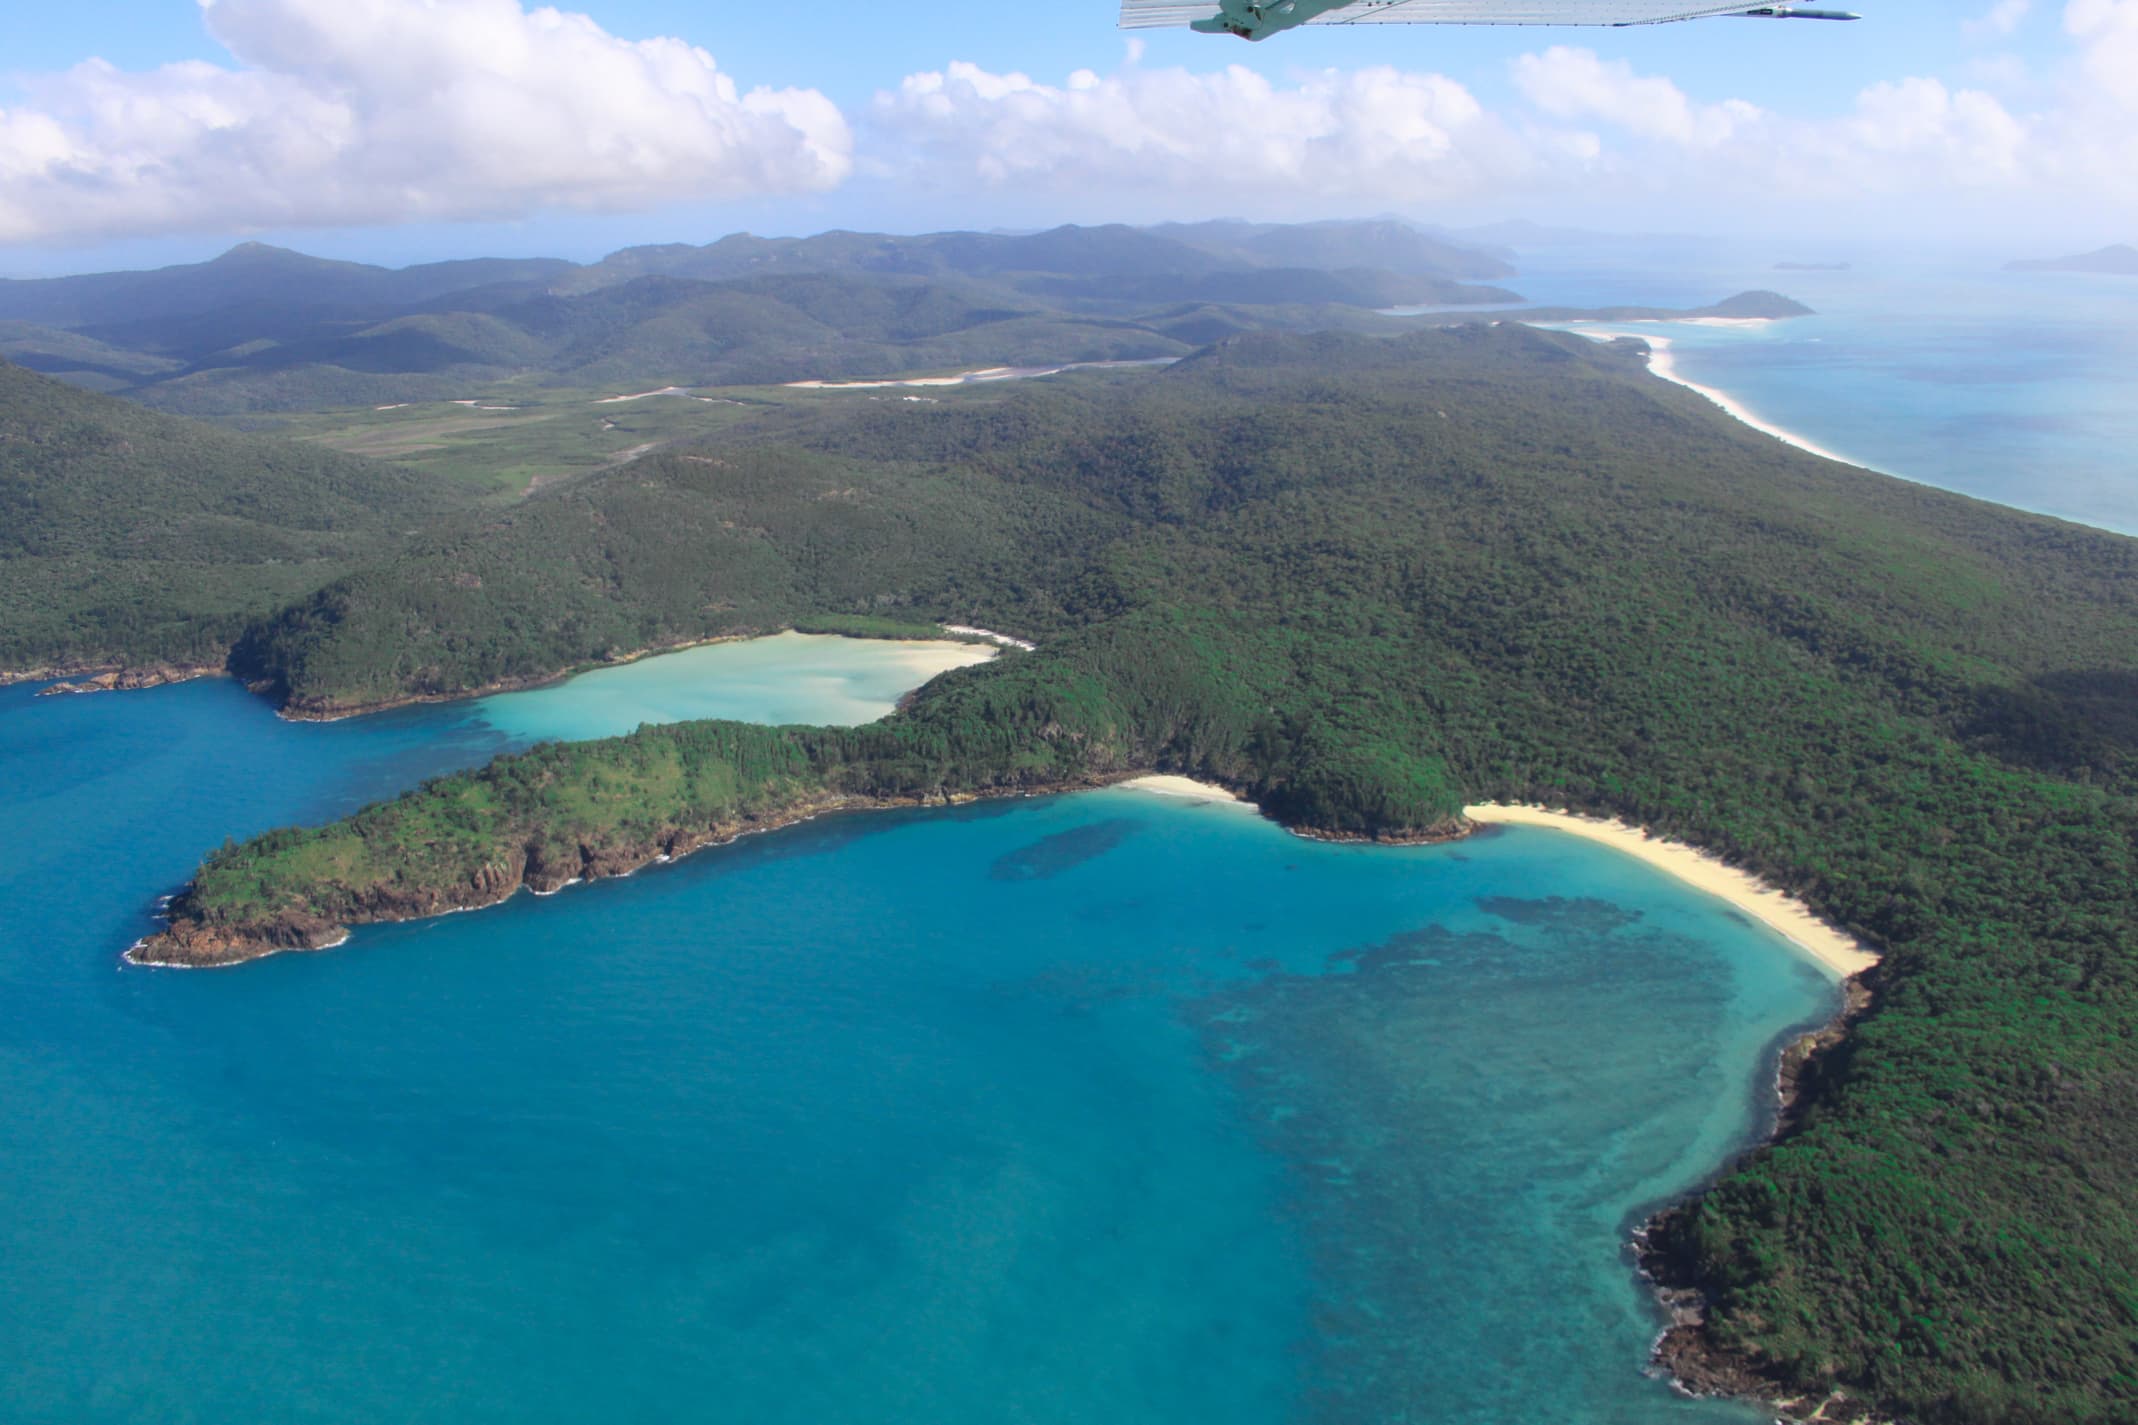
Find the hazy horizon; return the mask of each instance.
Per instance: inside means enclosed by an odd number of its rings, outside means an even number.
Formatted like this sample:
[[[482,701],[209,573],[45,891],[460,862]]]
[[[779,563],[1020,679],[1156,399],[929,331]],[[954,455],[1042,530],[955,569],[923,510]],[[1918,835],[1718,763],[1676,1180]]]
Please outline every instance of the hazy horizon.
[[[1518,252],[1695,248],[1711,254],[1768,254],[1773,261],[1862,262],[1894,257],[1925,258],[1948,265],[1995,267],[2014,259],[2059,258],[2131,240],[2112,233],[2098,238],[2051,238],[2033,247],[1933,233],[1917,240],[1895,237],[1873,239],[1777,234],[1681,231],[1624,231],[1520,215],[1480,221],[1427,219],[1381,212],[1264,220],[1232,214],[1141,220],[1096,217],[1039,225],[984,224],[898,227],[835,222],[783,231],[742,227],[697,232],[654,228],[638,238],[616,233],[572,242],[571,235],[543,231],[516,234],[448,229],[434,233],[308,232],[221,235],[102,245],[25,261],[25,254],[0,248],[0,280],[29,280],[147,270],[211,262],[249,244],[273,247],[316,258],[365,264],[392,269],[480,258],[557,259],[589,266],[628,249],[684,244],[700,248],[737,235],[772,240],[808,239],[834,232],[866,232],[905,237],[952,231],[1024,236],[1064,226],[1094,228],[1119,225],[1142,228],[1215,222],[1314,224],[1394,220],[1483,250],[1502,246]],[[1580,232],[1579,239],[1513,243],[1480,230],[1525,223],[1541,229]]]

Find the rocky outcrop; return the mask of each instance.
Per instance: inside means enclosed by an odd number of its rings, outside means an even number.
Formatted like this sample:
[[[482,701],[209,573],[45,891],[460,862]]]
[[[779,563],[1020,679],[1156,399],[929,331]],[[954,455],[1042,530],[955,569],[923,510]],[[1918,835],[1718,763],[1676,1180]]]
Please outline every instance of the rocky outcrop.
[[[30,681],[40,677],[58,677],[66,679],[39,690],[37,696],[72,695],[111,691],[135,691],[206,677],[222,676],[225,670],[218,665],[157,664],[144,667],[92,670],[81,669],[41,670],[31,674],[9,676],[5,681]]]
[[[1778,1421],[1846,1425],[1874,1425],[1880,1418],[1831,1382],[1808,1392],[1770,1362],[1720,1344],[1709,1328],[1713,1299],[1701,1275],[1697,1253],[1687,1230],[1690,1201],[1659,1212],[1635,1233],[1634,1246],[1642,1273],[1653,1287],[1669,1322],[1653,1349],[1653,1364],[1687,1394],[1756,1401],[1775,1412]],[[1876,1000],[1875,969],[1845,981],[1843,1010],[1826,1025],[1785,1045],[1777,1067],[1777,1114],[1770,1142],[1789,1137],[1833,1066],[1832,1057]]]
[[[134,964],[206,968],[237,964],[284,950],[318,950],[340,943],[349,934],[345,928],[315,916],[294,912],[271,920],[232,927],[176,917],[162,932],[139,941],[126,952],[124,958]]]

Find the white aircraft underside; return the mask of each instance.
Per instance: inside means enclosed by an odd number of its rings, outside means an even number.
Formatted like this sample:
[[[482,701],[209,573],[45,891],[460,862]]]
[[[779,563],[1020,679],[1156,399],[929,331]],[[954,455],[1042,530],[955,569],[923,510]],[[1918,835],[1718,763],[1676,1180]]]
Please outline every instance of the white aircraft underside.
[[[1714,3],[1701,0],[1204,0],[1200,3],[1182,3],[1178,0],[1121,0],[1121,28],[1180,27],[1257,39],[1300,25],[1411,24],[1462,24],[1608,26],[1642,25],[1721,16],[1768,18],[1855,19],[1853,14],[1781,4]]]

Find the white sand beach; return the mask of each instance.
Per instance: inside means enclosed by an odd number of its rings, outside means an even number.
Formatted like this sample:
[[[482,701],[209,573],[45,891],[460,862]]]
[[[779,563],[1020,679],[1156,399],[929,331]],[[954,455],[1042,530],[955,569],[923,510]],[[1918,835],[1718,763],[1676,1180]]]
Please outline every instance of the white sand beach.
[[[1644,336],[1651,348],[1649,367],[1653,374],[1700,394],[1743,423],[1798,449],[1817,456],[1842,463],[1856,465],[1860,463],[1761,418],[1725,392],[1687,379],[1677,371],[1671,341],[1668,337]]]
[[[896,649],[899,663],[916,677],[916,686],[942,673],[987,661],[998,655],[998,648],[966,642],[946,640],[889,640]]]
[[[1071,371],[1171,365],[1176,358],[1158,358],[1086,361],[1027,367],[1004,366],[972,369],[944,375],[921,377],[844,380],[811,379],[783,383],[787,389],[839,391],[945,387],[1044,377]]]
[[[864,390],[900,388],[948,387],[988,378],[997,374],[1001,368],[989,368],[945,376],[916,378],[839,381],[814,379],[783,383],[787,388],[805,390]]]
[[[1716,898],[1767,926],[1843,977],[1855,975],[1877,963],[1879,956],[1862,943],[1815,916],[1802,902],[1752,875],[1683,843],[1658,837],[1621,821],[1590,818],[1536,806],[1480,805],[1465,808],[1465,817],[1476,823],[1547,827],[1603,844],[1635,857]]]
[[[599,398],[592,404],[613,404],[633,402],[654,397],[683,397],[707,402],[711,399],[697,396],[687,388],[671,386],[654,390]]]
[[[1802,436],[1764,420],[1726,392],[1692,381],[1677,371],[1671,337],[1627,329],[1627,324],[1601,325],[1569,323],[1562,328],[1601,343],[1629,336],[1646,342],[1650,348],[1649,369],[1654,375],[1702,395],[1739,421],[1790,446],[1819,457],[1865,468],[1862,463],[1826,448]],[[1688,325],[1735,326],[1761,326],[1772,319],[1758,318],[1694,318],[1681,320]]]
[[[947,633],[970,638],[983,638],[1000,646],[1017,648],[1023,651],[1036,651],[1037,644],[999,632],[975,626],[943,624],[941,628]]]
[[[1148,774],[1126,780],[1118,785],[1123,788],[1164,796],[1189,799],[1199,802],[1227,805],[1245,810],[1256,810],[1255,805],[1222,787],[1183,776],[1166,774]]]

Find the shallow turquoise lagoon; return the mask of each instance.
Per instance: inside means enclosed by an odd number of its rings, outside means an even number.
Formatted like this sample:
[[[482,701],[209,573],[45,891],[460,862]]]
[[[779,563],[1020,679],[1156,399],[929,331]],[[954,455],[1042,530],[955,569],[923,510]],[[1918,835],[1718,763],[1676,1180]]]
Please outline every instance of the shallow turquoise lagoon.
[[[476,700],[475,716],[513,739],[585,739],[630,732],[642,723],[716,717],[768,723],[862,724],[890,714],[901,696],[942,671],[988,660],[995,650],[966,643],[854,639],[789,632],[742,642],[712,644],[587,673],[550,687]]]
[[[1122,790],[937,812],[832,818],[544,900],[357,934],[344,949],[210,973],[128,970],[116,958],[208,846],[276,823],[325,816],[508,744],[497,704],[426,708],[324,726],[286,725],[227,683],[43,702],[0,689],[0,1203],[0,1420],[41,1422],[236,1421],[1266,1422],[1297,1421],[1737,1425],[1751,1412],[1679,1400],[1641,1370],[1656,1323],[1622,1253],[1631,1220],[1713,1169],[1757,1126],[1779,1035],[1833,1008],[1833,983],[1771,935],[1609,850],[1546,832],[1511,830],[1453,847],[1398,850],[1308,844],[1243,811]]]

